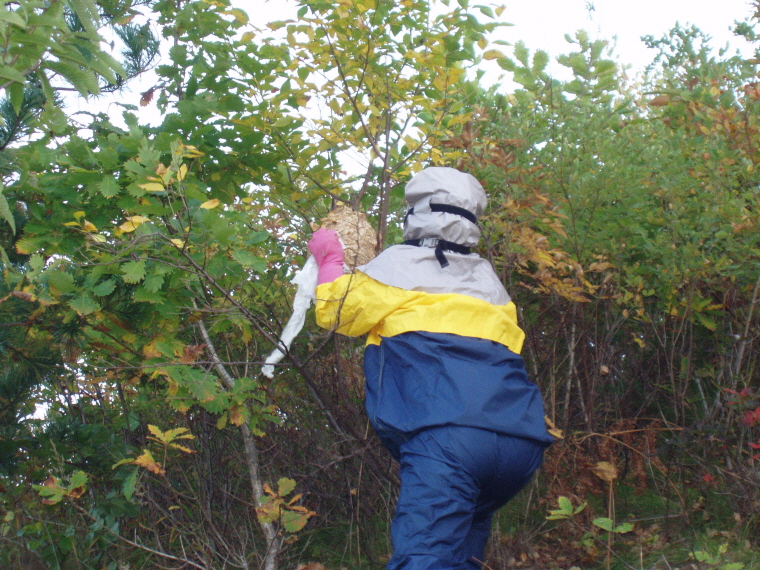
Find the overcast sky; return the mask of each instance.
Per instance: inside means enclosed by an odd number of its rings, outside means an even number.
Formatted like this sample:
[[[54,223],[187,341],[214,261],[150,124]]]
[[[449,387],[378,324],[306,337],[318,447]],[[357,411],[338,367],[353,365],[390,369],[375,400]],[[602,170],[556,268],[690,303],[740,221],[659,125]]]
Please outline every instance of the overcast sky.
[[[503,39],[513,42],[522,39],[529,47],[546,49],[553,57],[565,50],[564,34],[585,28],[594,39],[600,38],[611,40],[617,36],[615,53],[620,61],[642,69],[652,60],[652,51],[646,48],[639,38],[646,35],[662,36],[678,22],[682,25],[695,25],[714,38],[712,44],[715,48],[724,47],[729,40],[733,48],[749,49],[745,40],[733,36],[730,30],[736,20],[743,21],[753,13],[752,3],[748,0],[638,0],[634,2],[621,0],[533,0],[508,2],[501,18],[515,25],[499,32]]]
[[[513,0],[504,3],[506,7],[500,19],[513,25],[499,30],[491,39],[500,39],[513,44],[522,39],[533,53],[537,49],[545,49],[553,58],[570,50],[564,38],[565,34],[573,35],[579,28],[588,31],[592,39],[607,39],[616,43],[615,54],[620,63],[631,65],[634,71],[641,71],[653,59],[653,52],[645,47],[639,38],[644,35],[662,36],[677,22],[684,26],[694,24],[713,38],[711,45],[717,49],[731,42],[731,50],[741,49],[747,56],[752,50],[743,39],[733,36],[730,30],[736,20],[743,21],[754,12],[752,0]],[[246,11],[255,27],[264,27],[267,22],[293,17],[296,10],[294,0],[233,0],[233,5]],[[139,92],[144,89],[141,81],[131,94],[123,94],[122,100],[135,104],[139,101]],[[139,110],[138,114],[151,121],[159,121],[153,105]],[[494,64],[486,77],[495,82],[502,73]],[[558,66],[554,65],[549,72],[556,73]],[[88,103],[74,103],[74,107],[81,105],[87,107]],[[507,90],[511,83],[503,80]],[[146,83],[153,80],[146,76]],[[472,5],[481,2],[471,0]]]
[[[531,50],[544,49],[554,57],[567,51],[564,34],[573,34],[580,29],[585,29],[593,39],[612,39],[617,36],[616,53],[620,62],[630,64],[639,70],[651,62],[652,52],[645,47],[639,37],[646,35],[662,36],[678,22],[682,25],[695,25],[714,38],[712,45],[718,48],[731,41],[733,47],[747,49],[745,40],[732,36],[730,28],[736,20],[743,21],[753,13],[753,2],[749,0],[513,0],[503,3],[506,7],[500,20],[515,25],[503,28],[493,38],[515,43],[522,39]],[[233,4],[247,11],[255,24],[260,25],[268,21],[287,18],[295,12],[294,0],[233,0]],[[472,0],[471,5],[491,3]]]

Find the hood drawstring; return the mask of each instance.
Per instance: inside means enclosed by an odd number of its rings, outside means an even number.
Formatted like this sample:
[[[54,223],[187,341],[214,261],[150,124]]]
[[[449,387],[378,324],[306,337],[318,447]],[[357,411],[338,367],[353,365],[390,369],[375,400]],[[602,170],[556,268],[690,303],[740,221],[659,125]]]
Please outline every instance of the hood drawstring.
[[[435,248],[435,256],[442,268],[448,267],[449,263],[443,252],[450,251],[466,255],[471,253],[471,248],[449,241],[437,238],[406,239],[403,244],[408,245],[424,247],[431,247]],[[431,212],[443,212],[458,215],[477,225],[477,217],[471,212],[463,208],[446,204],[431,203],[429,205]],[[410,215],[414,214],[413,206],[405,215],[405,223]]]

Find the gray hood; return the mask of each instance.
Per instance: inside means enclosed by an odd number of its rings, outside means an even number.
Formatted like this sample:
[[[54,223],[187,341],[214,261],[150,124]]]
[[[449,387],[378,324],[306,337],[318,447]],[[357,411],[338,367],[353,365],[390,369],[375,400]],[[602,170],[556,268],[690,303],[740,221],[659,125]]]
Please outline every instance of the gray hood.
[[[464,254],[446,251],[445,256],[449,263],[448,267],[442,267],[435,255],[434,247],[399,245],[387,249],[366,265],[356,268],[374,279],[387,285],[409,290],[436,294],[457,293],[481,299],[496,305],[503,305],[510,302],[510,297],[488,261],[474,253]],[[487,202],[486,194],[478,181],[471,175],[446,167],[431,167],[420,172],[407,184],[405,194],[408,203],[414,210],[406,219],[404,230],[404,239],[438,238],[469,247],[476,246],[480,235],[478,225],[457,214],[431,211],[430,204],[442,204],[464,209],[478,217],[484,212]]]
[[[420,172],[406,185],[405,198],[413,212],[407,217],[404,228],[404,239],[438,238],[469,247],[477,245],[480,235],[477,224],[457,214],[431,211],[430,204],[441,204],[461,208],[471,213],[477,218],[484,212],[487,202],[486,195],[481,185],[473,176],[448,167],[431,167]]]

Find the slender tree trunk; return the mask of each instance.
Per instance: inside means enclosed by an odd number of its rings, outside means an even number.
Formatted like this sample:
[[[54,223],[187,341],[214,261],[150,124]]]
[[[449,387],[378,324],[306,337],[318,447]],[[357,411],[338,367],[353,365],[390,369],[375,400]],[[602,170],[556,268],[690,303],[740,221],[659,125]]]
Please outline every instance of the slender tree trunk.
[[[245,451],[245,460],[252,490],[257,506],[264,497],[263,482],[261,478],[259,456],[255,440],[247,424],[243,423],[240,427]],[[266,542],[266,550],[262,570],[277,570],[278,559],[283,545],[283,538],[274,524],[270,522],[264,522],[256,518]],[[233,389],[235,385],[235,380],[226,370],[213,344],[203,321],[199,321],[198,326],[215,367],[225,386],[229,389]]]

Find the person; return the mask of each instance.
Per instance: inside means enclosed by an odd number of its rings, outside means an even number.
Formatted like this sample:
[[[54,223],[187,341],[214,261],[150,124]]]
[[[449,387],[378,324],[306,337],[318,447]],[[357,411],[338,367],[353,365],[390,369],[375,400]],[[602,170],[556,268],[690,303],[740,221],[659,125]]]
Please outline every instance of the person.
[[[317,230],[308,245],[319,267],[316,309],[317,324],[348,336],[368,335],[365,349],[366,409],[376,433],[400,465],[401,486],[391,529],[393,552],[387,570],[473,570],[481,568],[494,512],[525,486],[542,461],[544,449],[553,441],[545,426],[542,400],[538,387],[528,380],[520,352],[525,335],[517,324],[516,307],[488,261],[471,252],[480,236],[477,220],[488,203],[483,188],[474,177],[449,167],[430,167],[414,176],[404,190],[410,208],[404,223],[404,243],[390,247],[352,274],[343,274],[343,249],[339,238],[332,230]]]

